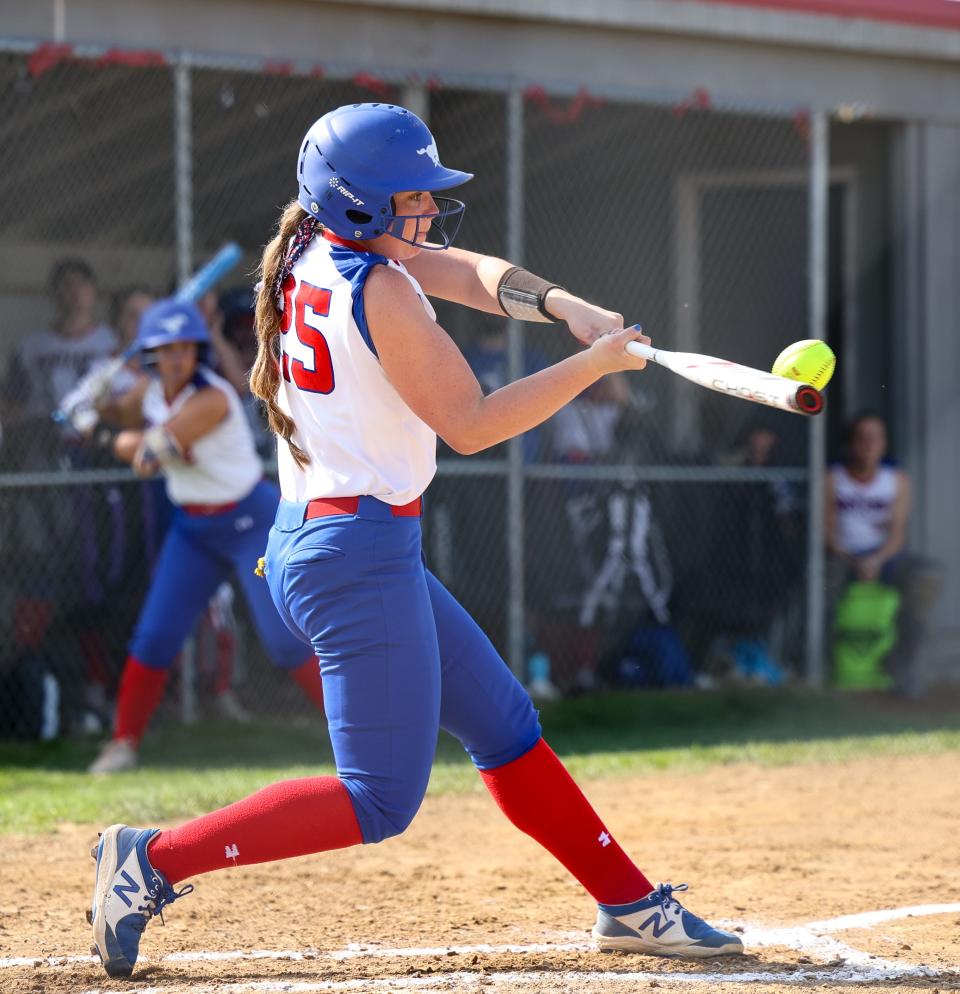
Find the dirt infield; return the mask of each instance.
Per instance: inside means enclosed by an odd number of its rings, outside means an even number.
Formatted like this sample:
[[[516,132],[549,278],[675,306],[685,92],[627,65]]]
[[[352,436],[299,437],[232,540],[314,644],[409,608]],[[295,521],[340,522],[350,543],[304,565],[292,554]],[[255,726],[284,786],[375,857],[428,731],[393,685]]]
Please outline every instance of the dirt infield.
[[[742,957],[693,963],[590,951],[591,901],[554,861],[506,822],[484,794],[429,798],[408,834],[382,845],[199,877],[195,893],[169,908],[166,927],[151,923],[142,944],[144,959],[130,982],[109,981],[88,955],[89,930],[83,919],[94,877],[88,850],[96,836],[93,826],[63,826],[54,836],[5,837],[0,865],[0,990],[14,992],[129,991],[192,994],[280,991],[484,991],[611,994],[637,990],[680,991],[943,991],[960,988],[960,754],[869,759],[839,766],[770,768],[733,766],[695,774],[663,774],[591,783],[587,792],[621,842],[653,877],[692,883],[685,904],[710,920],[742,928],[748,952]]]

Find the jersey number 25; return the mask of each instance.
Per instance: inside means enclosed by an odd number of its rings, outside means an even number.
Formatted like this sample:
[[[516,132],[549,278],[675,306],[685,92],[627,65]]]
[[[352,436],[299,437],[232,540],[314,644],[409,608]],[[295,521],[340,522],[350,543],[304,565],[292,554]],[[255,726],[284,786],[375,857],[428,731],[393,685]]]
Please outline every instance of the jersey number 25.
[[[307,307],[311,318],[324,318],[329,314],[331,291],[302,281],[294,296],[295,280],[290,277],[283,289],[284,308],[281,320],[281,334],[286,335],[294,324],[298,341],[303,348],[297,349],[302,355],[305,349],[312,353],[312,363],[308,365],[301,359],[289,354],[288,343],[284,338],[281,355],[281,373],[287,382],[292,382],[301,390],[314,393],[328,394],[334,390],[335,382],[329,346],[319,329],[308,320]]]

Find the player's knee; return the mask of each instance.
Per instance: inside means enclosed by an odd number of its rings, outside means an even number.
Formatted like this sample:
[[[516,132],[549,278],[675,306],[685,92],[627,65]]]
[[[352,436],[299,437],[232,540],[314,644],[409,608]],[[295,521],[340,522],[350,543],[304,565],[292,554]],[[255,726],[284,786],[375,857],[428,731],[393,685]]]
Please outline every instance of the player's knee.
[[[377,843],[401,834],[410,826],[420,807],[425,793],[426,783],[378,785],[344,779],[345,786],[350,791],[365,844]]]
[[[171,641],[169,637],[163,631],[137,631],[131,641],[128,648],[129,654],[134,657],[144,665],[152,669],[166,669],[171,666],[180,646]]]
[[[420,806],[419,804],[403,808],[378,811],[370,821],[371,830],[364,833],[364,842],[369,843],[377,843],[402,834],[412,822]]]
[[[509,708],[505,709],[500,721],[490,722],[489,727],[483,730],[483,734],[463,743],[475,766],[482,770],[497,768],[513,761],[528,752],[541,737],[542,731],[537,712],[525,690],[514,695]]]

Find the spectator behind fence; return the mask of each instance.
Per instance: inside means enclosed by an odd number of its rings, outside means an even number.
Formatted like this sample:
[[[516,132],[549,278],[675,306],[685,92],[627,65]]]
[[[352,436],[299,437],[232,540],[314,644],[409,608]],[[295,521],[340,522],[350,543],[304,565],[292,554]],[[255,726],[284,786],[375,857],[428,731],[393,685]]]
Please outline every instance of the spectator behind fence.
[[[92,268],[84,259],[66,257],[55,264],[49,277],[55,312],[51,327],[30,333],[13,352],[6,376],[5,400],[12,421],[39,420],[47,422],[65,396],[96,363],[111,356],[118,345],[116,335],[108,326],[97,319],[97,284]]]
[[[97,522],[112,522],[116,503],[110,488],[77,487],[67,502],[49,485],[21,491],[10,512],[17,522],[12,532],[13,559],[27,566],[18,579],[13,604],[14,652],[44,655],[54,660],[67,685],[75,652],[83,659],[87,695],[94,706],[103,706],[108,679],[102,622],[95,610],[105,603],[104,589],[110,582],[115,557],[105,550]],[[9,429],[5,462],[9,470],[22,473],[52,471],[86,466],[88,451],[70,423],[54,424],[53,415],[64,399],[93,366],[106,360],[117,349],[116,333],[97,319],[97,282],[90,264],[80,258],[63,258],[54,265],[49,279],[55,313],[50,327],[28,334],[12,353],[6,376],[4,399]]]
[[[886,460],[888,443],[886,424],[880,414],[867,410],[853,417],[845,427],[843,460],[828,471],[826,500],[827,584],[831,618],[835,616],[842,597],[849,594],[850,585],[879,583],[897,590],[899,597],[894,648],[885,662],[895,690],[911,696],[923,687],[916,663],[928,620],[943,584],[943,567],[933,560],[906,552],[906,543],[911,497],[910,483],[906,473]]]
[[[140,319],[145,310],[155,301],[156,295],[146,287],[138,285],[130,285],[116,292],[112,298],[110,312],[110,321],[118,340],[118,354],[122,353],[132,345],[135,340]],[[137,357],[133,357],[124,365],[123,370],[114,377],[111,393],[115,396],[123,395],[143,374]]]

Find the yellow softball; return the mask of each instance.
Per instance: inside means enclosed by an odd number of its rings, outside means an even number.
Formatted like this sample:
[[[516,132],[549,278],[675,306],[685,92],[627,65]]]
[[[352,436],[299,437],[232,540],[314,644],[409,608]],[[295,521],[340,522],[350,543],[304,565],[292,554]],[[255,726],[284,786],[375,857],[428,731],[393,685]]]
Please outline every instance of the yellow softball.
[[[783,350],[774,362],[772,369],[774,374],[811,385],[818,389],[825,387],[829,382],[833,374],[837,358],[825,341],[813,339],[795,342]]]

